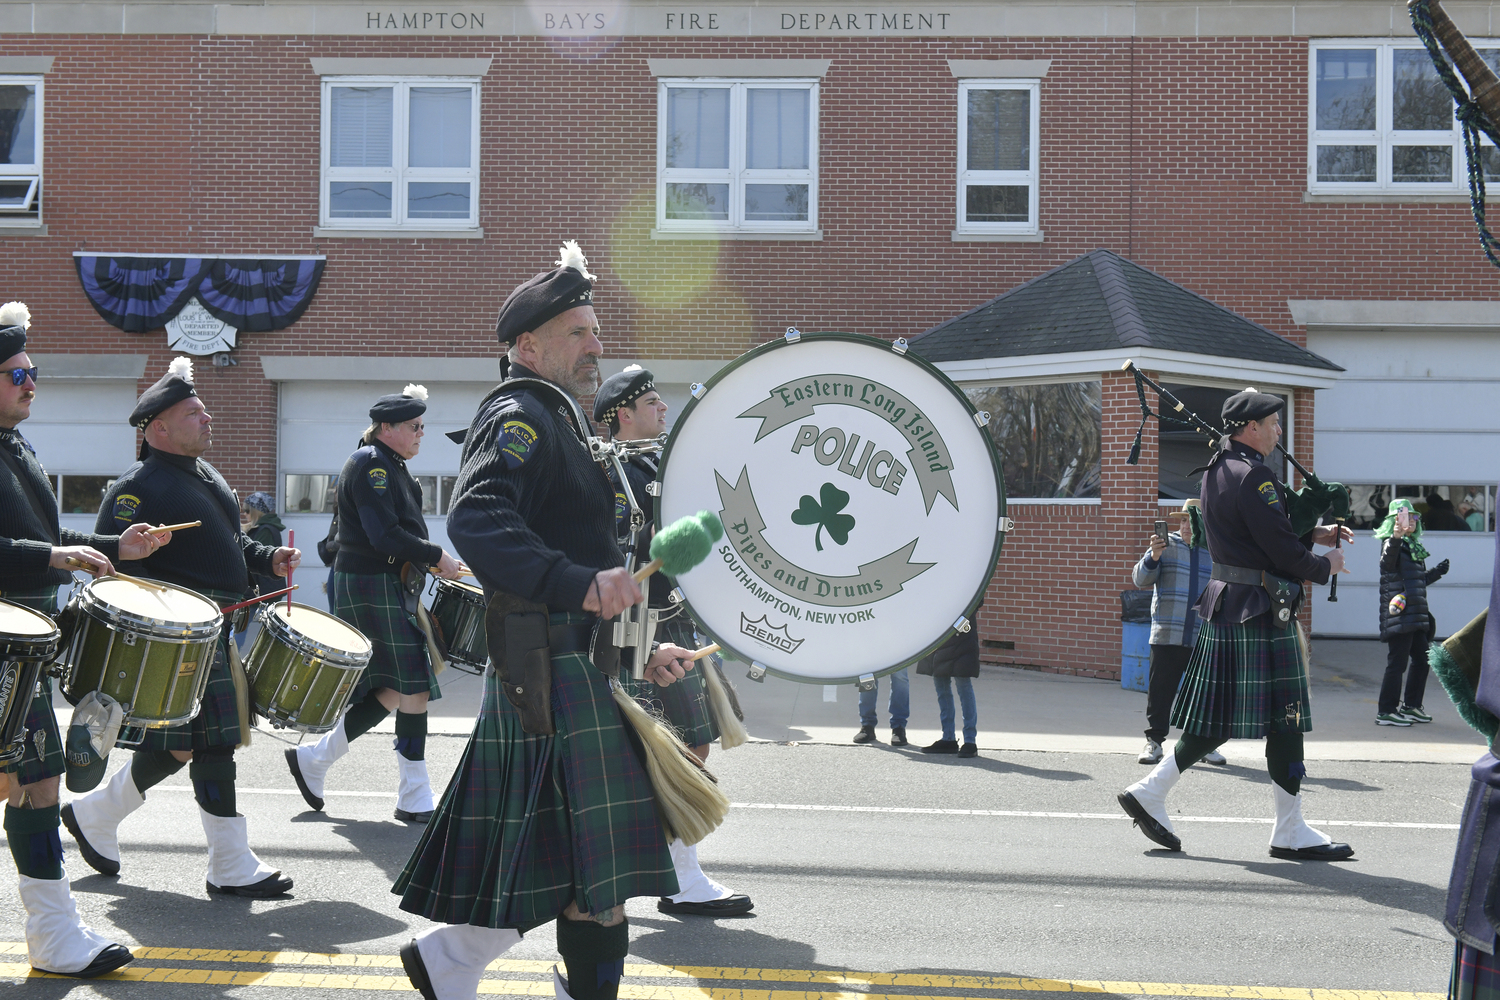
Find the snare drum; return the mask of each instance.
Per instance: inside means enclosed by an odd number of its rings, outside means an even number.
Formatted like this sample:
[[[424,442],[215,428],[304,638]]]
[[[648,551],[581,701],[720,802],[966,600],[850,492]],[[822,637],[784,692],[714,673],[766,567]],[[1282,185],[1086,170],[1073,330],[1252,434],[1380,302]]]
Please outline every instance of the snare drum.
[[[261,628],[244,663],[257,710],[275,726],[313,734],[328,732],[336,725],[354,688],[373,654],[372,644],[362,633],[334,616],[301,604],[292,604],[290,614],[285,604],[278,601],[260,614]]]
[[[469,584],[438,578],[430,616],[439,628],[441,637],[447,648],[447,662],[457,668],[476,674],[483,674],[488,658],[485,628],[485,600],[481,588]]]
[[[60,634],[53,622],[44,615],[14,603],[0,600],[0,764],[13,764],[23,756],[26,736],[25,721],[45,664],[52,660],[57,650]]]
[[[120,702],[125,715],[123,728],[162,728],[189,722],[198,712],[215,658],[224,618],[217,603],[188,589],[161,583],[145,584],[107,576],[90,582],[77,591],[62,616],[69,628],[59,660],[68,667],[63,683],[64,695],[74,704],[90,691],[98,691]]]

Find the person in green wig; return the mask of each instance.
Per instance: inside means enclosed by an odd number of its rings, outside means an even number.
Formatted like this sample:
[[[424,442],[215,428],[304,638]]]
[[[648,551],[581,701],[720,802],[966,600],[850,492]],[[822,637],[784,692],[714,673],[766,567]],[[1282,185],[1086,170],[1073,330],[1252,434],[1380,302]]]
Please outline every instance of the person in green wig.
[[[1424,563],[1429,554],[1422,542],[1422,519],[1409,499],[1395,499],[1381,525],[1374,530],[1375,537],[1384,540],[1380,561],[1380,639],[1388,645],[1387,664],[1379,695],[1376,725],[1404,727],[1433,721],[1422,706],[1429,669],[1429,637],[1436,627],[1428,607],[1426,588],[1447,573],[1450,562],[1446,559],[1429,571]],[[1406,675],[1405,692],[1402,698],[1402,674]]]

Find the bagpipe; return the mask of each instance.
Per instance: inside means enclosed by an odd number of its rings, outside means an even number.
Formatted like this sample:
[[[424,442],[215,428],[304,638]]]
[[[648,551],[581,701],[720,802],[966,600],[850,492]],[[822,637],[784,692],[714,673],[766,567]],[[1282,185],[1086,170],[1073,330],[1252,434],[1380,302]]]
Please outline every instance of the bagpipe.
[[[1302,477],[1303,485],[1295,490],[1287,488],[1287,511],[1294,533],[1301,537],[1317,527],[1325,516],[1330,516],[1335,524],[1341,526],[1350,513],[1350,492],[1342,483],[1323,481],[1301,463],[1278,441],[1276,446]],[[1171,424],[1196,430],[1207,436],[1211,448],[1221,447],[1225,433],[1190,410],[1167,389],[1141,372],[1132,361],[1128,360],[1121,368],[1133,375],[1143,415],[1126,462],[1131,465],[1138,464],[1144,427],[1151,417],[1156,417],[1161,424]],[[1145,390],[1148,386],[1155,391],[1164,409],[1154,412],[1148,403]],[[1337,576],[1330,581],[1330,601],[1337,601]],[[1195,537],[1201,532],[1200,522],[1194,517],[1193,524]]]

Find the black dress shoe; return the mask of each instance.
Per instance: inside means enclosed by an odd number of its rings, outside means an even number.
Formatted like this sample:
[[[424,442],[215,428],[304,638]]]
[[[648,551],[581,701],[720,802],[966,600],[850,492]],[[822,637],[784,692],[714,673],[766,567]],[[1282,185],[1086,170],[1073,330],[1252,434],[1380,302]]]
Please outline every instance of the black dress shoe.
[[[891,732],[890,745],[894,747],[903,747],[909,744],[904,727],[893,727]]]
[[[295,748],[289,748],[284,751],[285,757],[292,775],[301,794],[309,807],[316,811],[323,811],[325,803],[323,799],[311,793],[302,775]]]
[[[941,739],[925,747],[921,748],[921,753],[936,754],[956,754],[959,750],[959,743],[955,740],[947,740]]]
[[[290,891],[293,886],[293,880],[284,876],[277,871],[258,882],[244,886],[217,886],[210,882],[205,882],[207,890],[210,894],[225,894],[257,899],[274,898],[284,895]]]
[[[852,742],[856,744],[866,744],[876,741],[876,736],[874,726],[862,726],[858,732],[853,738]]]
[[[115,970],[132,961],[134,957],[130,950],[119,944],[110,944],[101,951],[85,969],[74,972],[59,972],[39,968],[37,971],[83,979],[94,978]]]
[[[976,743],[964,743],[957,752],[957,756],[961,758],[971,758],[976,757],[978,753],[978,749]]]
[[[724,917],[744,914],[752,910],[754,905],[749,896],[742,894],[735,894],[725,898],[702,902],[675,902],[665,896],[658,900],[658,912],[677,915],[693,915],[713,917]]]
[[[113,876],[118,875],[120,868],[119,862],[105,857],[97,852],[89,843],[83,835],[74,815],[71,803],[61,807],[61,820],[77,843],[80,852],[87,864],[100,874]]]
[[[425,825],[428,823],[432,816],[434,811],[430,810],[419,812],[413,812],[404,810],[397,808],[394,813],[395,818],[400,821]]]
[[[438,1000],[415,939],[411,939],[399,952],[402,965],[413,987],[427,1000]]]
[[[1269,848],[1270,856],[1281,859],[1327,861],[1343,860],[1353,856],[1354,850],[1350,845],[1343,843],[1332,842],[1305,848],[1283,848],[1273,846]]]
[[[1129,791],[1119,793],[1117,800],[1126,813],[1135,821],[1134,825],[1152,841],[1171,851],[1181,851],[1181,841],[1176,835],[1151,816]]]

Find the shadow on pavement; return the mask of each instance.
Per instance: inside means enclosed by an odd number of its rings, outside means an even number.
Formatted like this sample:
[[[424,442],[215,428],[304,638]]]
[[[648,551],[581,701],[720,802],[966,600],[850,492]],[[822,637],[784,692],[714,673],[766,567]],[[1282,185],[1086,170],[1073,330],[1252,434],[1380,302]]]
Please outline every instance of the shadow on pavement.
[[[1379,906],[1400,910],[1441,921],[1446,903],[1446,889],[1398,877],[1370,875],[1356,868],[1359,859],[1356,846],[1356,855],[1348,861],[1338,862],[1269,860],[1253,862],[1186,855],[1183,860],[1242,868],[1248,872],[1296,884],[1308,889],[1325,891],[1330,897],[1353,896]]]

